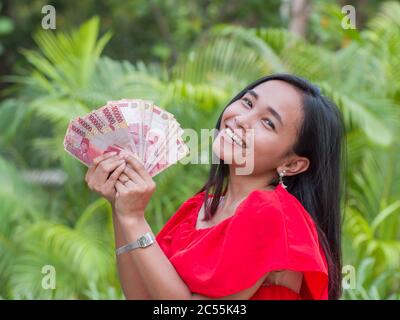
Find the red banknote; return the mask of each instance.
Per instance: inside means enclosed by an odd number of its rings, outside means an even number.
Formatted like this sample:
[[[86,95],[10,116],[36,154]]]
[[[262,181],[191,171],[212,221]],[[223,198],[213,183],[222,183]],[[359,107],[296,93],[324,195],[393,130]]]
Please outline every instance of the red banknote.
[[[184,157],[189,154],[189,149],[182,139],[183,130],[171,113],[157,106],[151,101],[139,99],[123,99],[116,101],[108,101],[106,105],[84,116],[78,117],[70,122],[64,140],[64,149],[70,154],[87,166],[92,165],[93,159],[107,152],[127,153],[134,154],[143,164],[152,177],[174,164]]]

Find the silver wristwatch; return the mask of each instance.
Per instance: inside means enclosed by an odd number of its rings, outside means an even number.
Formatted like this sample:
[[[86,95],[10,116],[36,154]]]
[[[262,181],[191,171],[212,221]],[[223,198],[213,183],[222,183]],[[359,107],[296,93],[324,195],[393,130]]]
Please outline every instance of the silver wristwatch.
[[[155,242],[155,239],[151,232],[147,232],[147,233],[138,238],[136,241],[125,245],[121,247],[116,250],[117,255],[139,248],[143,248],[149,246]]]

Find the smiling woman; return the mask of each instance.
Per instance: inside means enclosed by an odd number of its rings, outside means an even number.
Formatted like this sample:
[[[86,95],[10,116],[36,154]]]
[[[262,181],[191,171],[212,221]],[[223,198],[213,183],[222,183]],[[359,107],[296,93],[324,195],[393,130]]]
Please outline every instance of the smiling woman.
[[[233,98],[220,115],[216,127],[218,131],[213,143],[213,152],[221,161],[211,165],[209,177],[202,189],[186,201],[168,221],[155,238],[139,250],[129,250],[117,256],[121,283],[127,299],[338,299],[341,294],[340,200],[342,141],[344,136],[341,115],[336,106],[327,99],[310,83],[299,77],[281,74],[263,78],[249,85]],[[123,157],[105,155],[95,160],[95,166],[88,170],[87,183],[108,198],[113,205],[116,246],[137,248],[137,241],[152,230],[145,219],[145,210],[156,187],[154,181],[141,163],[131,156]],[[237,173],[248,161],[253,162],[251,171],[244,174]],[[244,164],[236,160],[244,151]],[[107,183],[99,183],[111,173]]]
[[[246,87],[231,100],[220,115],[216,127],[218,131],[213,144],[213,152],[220,160],[218,164],[212,164],[208,180],[198,193],[187,201],[167,223],[157,236],[158,243],[192,292],[196,293],[196,298],[242,299],[338,299],[341,295],[341,247],[340,243],[341,221],[340,204],[342,177],[344,131],[342,117],[337,107],[319,92],[318,88],[302,78],[286,74],[276,74],[258,80]],[[235,159],[244,150],[253,156],[253,171],[245,175],[237,174],[236,169],[241,166]]]

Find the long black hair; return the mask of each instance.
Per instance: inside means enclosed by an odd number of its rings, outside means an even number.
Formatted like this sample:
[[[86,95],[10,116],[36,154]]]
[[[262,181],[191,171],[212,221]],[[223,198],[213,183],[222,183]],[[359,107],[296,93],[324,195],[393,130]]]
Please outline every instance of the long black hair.
[[[343,117],[337,106],[321,93],[320,89],[303,78],[289,74],[274,74],[256,80],[241,91],[226,105],[219,118],[216,125],[217,133],[220,129],[222,114],[229,105],[238,100],[249,90],[254,88],[260,84],[272,80],[281,80],[292,85],[300,91],[302,96],[303,120],[298,135],[297,140],[292,147],[292,151],[296,154],[309,159],[310,165],[306,171],[297,175],[284,177],[284,183],[287,187],[287,191],[296,197],[311,216],[317,227],[318,235],[328,263],[329,285],[329,299],[339,299],[342,293],[341,280],[342,257],[341,252],[341,227],[342,223],[341,206],[341,198],[345,191],[345,180],[343,174],[346,170],[347,160],[345,133]],[[209,174],[208,180],[205,184],[197,193],[205,191],[204,198],[205,209],[203,222],[211,219],[218,208],[221,196],[225,194],[227,189],[227,178],[229,174],[229,167],[222,159],[217,163],[212,163]],[[277,186],[279,182],[278,173],[268,184]],[[208,200],[211,189],[213,195],[211,204]]]

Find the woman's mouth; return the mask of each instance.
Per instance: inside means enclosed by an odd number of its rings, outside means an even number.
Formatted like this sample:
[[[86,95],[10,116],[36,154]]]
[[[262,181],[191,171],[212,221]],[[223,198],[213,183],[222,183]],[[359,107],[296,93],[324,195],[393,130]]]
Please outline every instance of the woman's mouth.
[[[228,127],[222,130],[224,135],[226,135],[229,139],[240,147],[242,148],[246,148],[246,144],[242,139],[241,137],[236,134]]]

